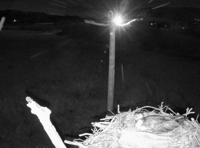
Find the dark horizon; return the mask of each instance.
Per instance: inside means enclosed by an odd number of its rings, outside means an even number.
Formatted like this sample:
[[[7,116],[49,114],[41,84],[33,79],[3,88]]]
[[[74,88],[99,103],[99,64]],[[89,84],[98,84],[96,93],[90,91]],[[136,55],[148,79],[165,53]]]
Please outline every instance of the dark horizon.
[[[153,10],[152,7],[145,7],[147,8],[142,8],[135,11],[136,12],[140,14],[144,13],[142,12],[147,13],[145,12],[147,9],[148,13],[153,14],[159,13],[163,11],[163,12],[167,13],[165,15],[163,14],[165,16],[173,15],[174,13],[178,13],[179,17],[182,17],[183,14],[185,18],[187,18],[191,16],[200,17],[200,8],[192,7],[164,7],[161,9],[157,9]],[[36,13],[41,13],[41,15],[59,16],[63,17],[67,16],[72,17],[78,17],[83,19],[86,18],[96,19],[98,20],[105,19],[105,18],[101,13],[101,18],[100,16],[96,17],[91,15],[87,15],[85,16],[79,15],[72,13],[73,14],[68,13],[61,15],[63,14],[54,14],[46,12],[31,11],[27,11],[14,9],[10,9],[6,10],[0,10],[0,14],[1,16],[6,15],[6,16],[10,14],[8,13],[14,13],[18,12],[23,14],[30,13],[30,14],[32,13],[34,14],[35,12],[37,16],[38,14]],[[140,17],[143,17],[141,14]],[[184,11],[181,10],[185,9],[184,10]],[[166,11],[168,11],[168,12],[164,12]],[[132,14],[134,14],[133,12]],[[149,11],[150,10],[152,11]],[[188,13],[189,12],[191,13]]]
[[[105,0],[98,1],[84,0],[78,0],[74,1],[68,0],[20,0],[17,1],[13,0],[8,1],[6,0],[0,0],[0,10],[5,10],[10,9],[26,11],[31,12],[41,12],[62,15],[67,15],[88,16],[94,16],[98,17],[98,15],[102,15],[102,13],[106,13],[113,8],[115,4],[119,4],[122,0],[117,0],[109,1],[109,3]],[[138,8],[149,7],[155,7],[159,6],[168,7],[189,7],[200,8],[200,1],[198,0],[173,0],[169,1],[165,0],[139,0],[131,1],[126,0],[127,3],[128,1],[128,7],[127,9],[132,11],[133,10]]]

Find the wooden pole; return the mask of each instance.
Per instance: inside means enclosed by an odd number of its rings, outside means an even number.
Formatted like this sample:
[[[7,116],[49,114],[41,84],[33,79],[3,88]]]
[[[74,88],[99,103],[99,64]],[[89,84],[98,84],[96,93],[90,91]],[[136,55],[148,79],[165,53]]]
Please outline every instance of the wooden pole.
[[[108,82],[108,86],[107,103],[107,109],[108,111],[112,111],[113,110],[114,96],[114,90],[115,74],[115,36],[116,24],[113,22],[112,21],[114,16],[112,11],[109,11],[108,16],[109,20],[111,20],[111,23],[108,24],[98,23],[91,20],[85,20],[85,23],[87,23],[100,26],[110,26],[110,37],[109,54],[109,63]]]
[[[111,24],[110,29],[110,38],[109,55],[109,65],[108,82],[108,88],[107,105],[107,109],[108,111],[112,111],[113,110],[114,94],[114,90],[115,74],[115,31],[116,27],[115,24]]]

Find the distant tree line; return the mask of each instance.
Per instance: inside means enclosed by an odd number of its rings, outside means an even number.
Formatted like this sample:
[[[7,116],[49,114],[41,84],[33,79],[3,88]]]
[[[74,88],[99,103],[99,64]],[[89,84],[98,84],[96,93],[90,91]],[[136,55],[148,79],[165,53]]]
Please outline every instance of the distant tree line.
[[[6,17],[6,21],[5,25],[18,25],[22,24],[25,25],[29,25],[39,23],[55,23],[61,20],[65,20],[74,21],[80,20],[82,19],[77,16],[66,16],[52,15],[40,12],[27,12],[15,10],[8,10],[4,11],[0,11],[0,17],[4,16]]]

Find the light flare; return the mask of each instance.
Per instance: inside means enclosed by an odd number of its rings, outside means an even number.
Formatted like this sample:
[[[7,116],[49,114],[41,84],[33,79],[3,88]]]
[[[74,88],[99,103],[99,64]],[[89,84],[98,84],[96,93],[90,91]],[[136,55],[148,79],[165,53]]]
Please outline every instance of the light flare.
[[[113,19],[114,24],[118,26],[119,26],[123,23],[123,19],[121,15],[116,15]]]
[[[157,9],[163,7],[164,7],[170,4],[172,2],[168,2],[157,6],[151,9],[154,9],[152,10]]]
[[[60,4],[62,4],[66,5],[66,2],[64,2],[57,0],[52,0]]]
[[[121,27],[129,25],[133,22],[138,21],[142,21],[143,19],[142,18],[138,19],[133,19],[127,22],[124,22],[124,20],[122,16],[123,15],[118,15],[120,14],[116,15],[115,15],[112,21],[113,21],[113,23],[117,26],[123,26]]]
[[[150,3],[154,1],[155,0],[149,0],[148,3]]]
[[[58,4],[50,2],[49,3],[49,4],[59,7],[65,8],[67,7],[59,4]]]

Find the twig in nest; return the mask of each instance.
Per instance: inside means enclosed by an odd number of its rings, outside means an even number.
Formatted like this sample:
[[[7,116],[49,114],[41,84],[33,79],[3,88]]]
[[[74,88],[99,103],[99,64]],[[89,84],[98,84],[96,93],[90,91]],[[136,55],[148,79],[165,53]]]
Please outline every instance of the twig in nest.
[[[190,114],[192,114],[196,113],[191,110],[194,108],[187,108],[186,111],[187,112],[183,115],[188,116]]]
[[[88,148],[82,144],[78,142],[73,142],[66,140],[64,140],[64,143],[72,145],[79,146],[81,148]]]
[[[113,123],[116,118],[116,116],[114,116],[110,123],[102,132],[102,133],[107,131],[110,127],[112,123]]]
[[[93,134],[89,133],[82,133],[84,134],[79,134],[79,137],[87,136],[91,136]]]

